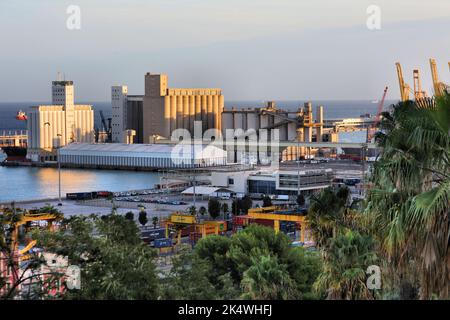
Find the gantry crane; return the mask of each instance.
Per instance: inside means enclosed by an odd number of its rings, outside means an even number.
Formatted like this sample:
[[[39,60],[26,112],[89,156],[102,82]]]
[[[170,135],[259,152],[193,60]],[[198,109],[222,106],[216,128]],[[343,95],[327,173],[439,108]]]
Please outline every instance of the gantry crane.
[[[376,116],[372,125],[368,128],[367,133],[367,143],[370,143],[375,133],[377,127],[381,119],[381,113],[383,109],[386,96],[387,95],[388,87],[386,86],[381,100],[378,106],[378,108]]]
[[[444,83],[439,81],[439,79],[437,69],[437,65],[435,59],[431,58],[430,61],[430,65],[432,77],[434,92],[437,97],[444,95],[444,94],[447,90],[448,93],[450,87]],[[449,63],[449,68],[450,66],[450,61]]]
[[[416,100],[419,100],[427,97],[427,96],[426,92],[422,90],[420,77],[420,73],[418,69],[415,69],[414,71],[413,69],[414,88],[414,96]]]
[[[53,222],[58,221],[62,219],[62,215],[58,213],[43,213],[39,212],[35,213],[31,211],[25,211],[25,212],[14,217],[11,217],[11,220],[5,219],[2,223],[10,224],[11,228],[11,248],[12,252],[18,250],[19,238],[19,228],[24,225],[27,226],[32,222],[41,221],[47,221],[47,230],[54,230]],[[20,254],[24,254],[30,250],[36,243],[36,241],[31,241],[27,246],[19,251]]]
[[[400,91],[401,101],[408,101],[409,99],[409,93],[411,90],[410,86],[406,83],[405,83],[403,75],[402,68],[399,62],[396,63],[397,72],[399,83]]]

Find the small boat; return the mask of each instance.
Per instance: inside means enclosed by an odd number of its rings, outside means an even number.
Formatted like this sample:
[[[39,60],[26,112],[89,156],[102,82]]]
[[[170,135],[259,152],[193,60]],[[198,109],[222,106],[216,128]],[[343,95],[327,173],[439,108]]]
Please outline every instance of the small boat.
[[[0,149],[0,163],[5,161],[7,158],[7,154],[5,152],[4,153],[2,149]]]
[[[27,115],[21,110],[20,109],[16,116],[16,119],[22,121],[26,121],[27,119]]]

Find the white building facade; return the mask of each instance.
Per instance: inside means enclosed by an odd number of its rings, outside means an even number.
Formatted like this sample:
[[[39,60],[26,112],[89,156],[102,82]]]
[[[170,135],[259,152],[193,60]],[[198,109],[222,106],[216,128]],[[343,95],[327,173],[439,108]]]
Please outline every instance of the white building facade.
[[[57,154],[57,148],[64,146],[73,142],[93,142],[94,138],[94,113],[91,105],[74,105],[74,90],[72,81],[53,81],[52,86],[52,105],[41,105],[31,107],[27,115],[28,143],[27,158],[35,162],[56,160]]]

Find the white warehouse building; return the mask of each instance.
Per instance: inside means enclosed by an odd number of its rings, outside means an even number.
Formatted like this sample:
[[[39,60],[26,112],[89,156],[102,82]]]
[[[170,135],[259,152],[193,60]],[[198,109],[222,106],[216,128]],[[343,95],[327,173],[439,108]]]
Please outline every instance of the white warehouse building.
[[[177,168],[188,168],[192,167],[192,154],[195,153],[194,162],[196,167],[204,167],[221,166],[226,165],[227,154],[224,150],[214,146],[196,146],[194,153],[190,145],[146,144],[121,144],[117,143],[105,144],[73,143],[60,149],[60,162],[65,166],[99,168],[142,169]]]

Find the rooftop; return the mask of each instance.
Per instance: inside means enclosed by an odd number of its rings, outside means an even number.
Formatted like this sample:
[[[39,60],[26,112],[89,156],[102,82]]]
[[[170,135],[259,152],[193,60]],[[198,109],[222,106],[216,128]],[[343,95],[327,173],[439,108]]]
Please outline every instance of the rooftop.
[[[124,153],[128,155],[137,154],[158,154],[162,156],[177,158],[191,158],[192,150],[190,145],[155,144],[134,144],[112,143],[72,143],[61,148],[61,152],[81,152],[104,153]],[[196,146],[196,158],[215,158],[226,157],[226,152],[218,147],[212,146]]]

